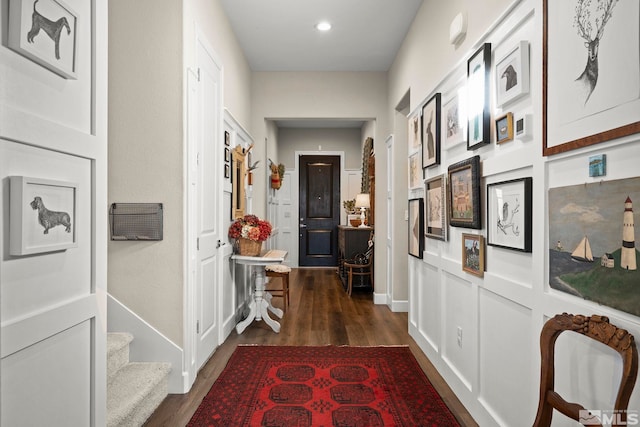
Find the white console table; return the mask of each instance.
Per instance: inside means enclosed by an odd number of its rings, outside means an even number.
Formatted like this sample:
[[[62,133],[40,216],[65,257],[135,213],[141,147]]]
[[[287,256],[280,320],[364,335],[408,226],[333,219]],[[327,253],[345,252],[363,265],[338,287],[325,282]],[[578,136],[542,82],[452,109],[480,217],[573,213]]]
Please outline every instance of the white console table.
[[[280,323],[269,317],[268,310],[281,319],[283,315],[283,311],[275,307],[271,304],[272,295],[265,291],[266,279],[265,270],[265,266],[271,264],[279,264],[283,262],[287,255],[287,251],[279,250],[265,251],[258,256],[247,256],[236,254],[232,255],[231,259],[235,262],[253,267],[252,275],[254,284],[253,297],[249,305],[250,312],[247,318],[240,322],[236,326],[236,330],[238,334],[242,334],[246,327],[254,321],[264,320],[277,334],[280,330]]]

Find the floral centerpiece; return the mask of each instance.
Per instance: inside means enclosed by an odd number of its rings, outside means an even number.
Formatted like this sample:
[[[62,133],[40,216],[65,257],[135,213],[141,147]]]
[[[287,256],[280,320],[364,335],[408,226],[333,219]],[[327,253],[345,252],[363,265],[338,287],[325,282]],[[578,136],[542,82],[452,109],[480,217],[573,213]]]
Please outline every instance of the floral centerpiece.
[[[268,221],[259,219],[256,215],[246,215],[241,218],[236,219],[231,225],[228,233],[229,237],[236,240],[238,247],[238,251],[241,255],[254,256],[258,255],[261,249],[262,243],[271,235],[272,227]]]

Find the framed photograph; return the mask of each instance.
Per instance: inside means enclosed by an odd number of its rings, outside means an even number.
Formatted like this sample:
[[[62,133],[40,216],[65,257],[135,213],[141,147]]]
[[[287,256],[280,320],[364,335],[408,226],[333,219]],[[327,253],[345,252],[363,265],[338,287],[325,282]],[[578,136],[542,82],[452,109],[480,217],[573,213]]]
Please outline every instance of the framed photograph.
[[[413,116],[409,117],[408,124],[408,140],[409,142],[408,151],[410,154],[419,151],[422,145],[422,137],[421,118],[418,113]]]
[[[503,116],[495,120],[496,142],[499,144],[509,141],[513,140],[514,136],[514,132],[513,113],[509,112]]]
[[[224,158],[225,162],[229,162],[230,160],[230,152],[229,148],[224,147]]]
[[[417,258],[422,258],[423,246],[423,198],[409,199],[409,218],[408,225],[409,239],[408,250],[409,254]]]
[[[408,180],[410,189],[419,188],[422,184],[422,174],[421,153],[417,152],[409,156],[409,168],[408,170],[409,176]]]
[[[633,134],[640,132],[640,32],[640,3],[636,1],[625,1],[589,2],[576,0],[566,1],[543,1],[543,155],[548,156]]]
[[[230,178],[230,166],[229,164],[225,164],[224,167],[224,177],[226,178]]]
[[[487,245],[505,248],[523,252],[531,252],[532,248],[532,177],[523,178],[495,183],[487,185]]]
[[[10,0],[9,4],[8,37],[8,47],[34,62],[67,79],[77,79],[76,68],[77,23],[78,17],[68,6],[58,0]]]
[[[490,143],[490,95],[491,47],[491,43],[486,43],[479,49],[478,49],[468,61],[467,66],[467,102],[468,106],[467,111],[468,116],[467,131],[467,149],[471,150]]]
[[[448,167],[448,198],[449,224],[452,226],[479,229],[482,227],[480,206],[480,156],[475,156],[451,165]]]
[[[76,231],[76,221],[78,184],[74,183],[19,176],[10,176],[10,254],[17,256],[64,250],[77,246]]]
[[[598,177],[606,175],[606,154],[599,154],[601,155],[589,156],[589,177]]]
[[[483,277],[485,268],[485,264],[484,259],[485,259],[484,240],[483,236],[479,235],[462,233],[462,270],[479,277]]]
[[[467,124],[466,111],[466,88],[462,87],[454,91],[450,100],[446,102],[442,108],[442,139],[444,148],[448,149],[458,145],[466,140],[467,132],[466,128]]]
[[[500,107],[524,95],[529,93],[529,43],[526,41],[520,41],[506,56],[497,62],[496,67],[496,106]]]
[[[441,240],[446,240],[447,223],[446,212],[446,179],[445,174],[426,180],[425,187],[425,235],[430,238]]]
[[[230,146],[230,133],[228,131],[224,131],[224,142],[225,146]]]
[[[423,131],[422,138],[423,142],[422,153],[422,167],[426,168],[440,164],[440,156],[441,146],[440,142],[441,128],[441,94],[437,93],[422,107],[422,127]]]

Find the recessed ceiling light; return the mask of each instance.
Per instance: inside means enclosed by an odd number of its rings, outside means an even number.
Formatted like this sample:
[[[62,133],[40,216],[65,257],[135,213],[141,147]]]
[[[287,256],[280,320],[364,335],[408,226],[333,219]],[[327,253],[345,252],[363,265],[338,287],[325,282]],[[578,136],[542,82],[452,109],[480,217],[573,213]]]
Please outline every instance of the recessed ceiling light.
[[[325,21],[322,21],[317,24],[316,24],[315,28],[319,31],[323,31],[324,32],[329,31],[332,27],[332,26],[329,22]]]

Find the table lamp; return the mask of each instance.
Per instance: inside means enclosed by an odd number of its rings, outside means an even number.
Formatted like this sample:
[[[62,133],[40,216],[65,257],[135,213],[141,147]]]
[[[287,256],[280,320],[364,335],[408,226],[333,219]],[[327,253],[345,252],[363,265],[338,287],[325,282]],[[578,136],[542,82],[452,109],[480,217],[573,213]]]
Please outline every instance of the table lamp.
[[[370,198],[368,193],[356,194],[355,205],[356,208],[360,208],[361,212],[360,217],[361,221],[360,228],[366,227],[365,222],[365,209],[370,208]]]

